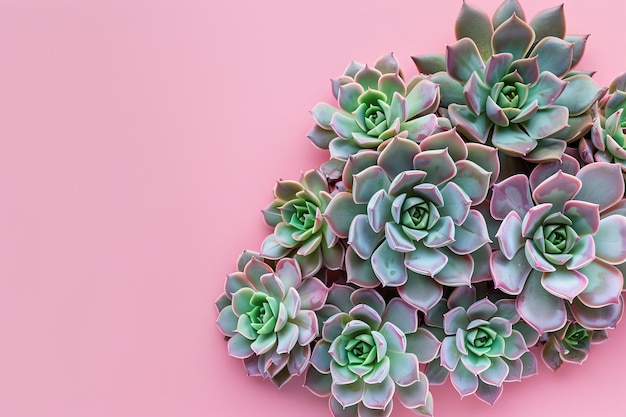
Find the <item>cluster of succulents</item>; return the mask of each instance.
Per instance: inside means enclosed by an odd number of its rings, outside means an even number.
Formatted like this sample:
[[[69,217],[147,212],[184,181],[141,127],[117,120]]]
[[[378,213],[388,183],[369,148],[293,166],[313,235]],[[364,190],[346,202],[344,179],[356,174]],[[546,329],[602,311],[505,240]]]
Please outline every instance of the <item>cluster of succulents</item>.
[[[238,262],[238,271],[227,277],[224,294],[218,298],[218,327],[228,340],[228,354],[243,361],[248,374],[271,379],[279,387],[301,374],[309,391],[327,398],[334,417],[387,417],[398,403],[420,415],[433,415],[434,403],[429,387],[449,380],[461,396],[471,395],[494,405],[506,383],[536,374],[539,356],[548,368],[556,371],[565,363],[581,363],[589,356],[591,345],[605,341],[622,316],[626,249],[626,73],[617,77],[607,89],[592,80],[593,72],[575,69],[583,54],[587,36],[566,35],[563,6],[547,9],[528,21],[518,0],[505,0],[492,16],[464,2],[456,24],[456,40],[442,54],[413,56],[419,74],[406,80],[395,57],[389,53],[370,66],[354,62],[331,84],[336,103],[320,103],[311,111],[315,124],[307,136],[316,147],[330,151],[327,163],[304,173],[299,181],[278,181],[273,200],[262,213],[271,230],[258,252],[244,251]]]

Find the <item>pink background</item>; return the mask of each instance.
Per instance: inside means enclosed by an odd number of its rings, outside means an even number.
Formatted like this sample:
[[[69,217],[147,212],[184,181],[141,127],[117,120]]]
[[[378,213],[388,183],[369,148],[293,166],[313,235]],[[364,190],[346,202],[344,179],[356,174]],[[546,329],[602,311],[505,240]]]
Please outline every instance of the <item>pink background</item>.
[[[316,398],[301,386],[301,378],[279,392],[270,382],[246,377],[241,362],[226,355],[226,345],[214,323],[217,314],[213,304],[242,249],[258,249],[269,229],[263,225],[260,210],[271,201],[273,185],[278,178],[298,179],[300,172],[317,166],[327,158],[304,138],[313,121],[308,112],[317,102],[331,100],[329,79],[339,75],[351,59],[372,63],[380,55],[393,50],[409,76],[416,74],[409,55],[443,51],[444,45],[453,41],[453,23],[462,1],[378,1],[176,0],[0,1],[0,416],[131,417],[225,416],[328,417],[327,400]],[[623,387],[626,383],[626,329],[618,327],[609,343],[593,347],[591,359],[582,367],[571,365],[554,374],[542,366],[539,377],[507,385],[503,396],[493,409],[473,398],[461,400],[449,385],[434,390],[437,417],[622,416]],[[569,33],[592,33],[582,68],[598,68],[597,81],[605,84],[626,67],[626,57],[621,44],[626,4],[604,0],[569,0],[566,6]],[[475,4],[492,13],[500,0],[474,0]],[[540,1],[527,0],[524,5],[530,17],[542,8]],[[414,415],[397,404],[394,417]]]

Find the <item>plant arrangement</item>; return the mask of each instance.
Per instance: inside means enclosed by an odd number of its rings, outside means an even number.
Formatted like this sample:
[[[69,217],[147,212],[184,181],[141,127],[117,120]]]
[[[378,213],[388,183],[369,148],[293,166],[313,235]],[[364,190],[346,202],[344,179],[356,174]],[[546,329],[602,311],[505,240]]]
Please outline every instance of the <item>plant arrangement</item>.
[[[217,325],[228,341],[228,354],[243,361],[247,374],[269,378],[280,388],[294,376],[304,375],[305,386],[316,395],[327,397],[334,417],[386,417],[396,403],[426,417],[433,415],[433,398],[428,387],[448,380],[462,397],[472,395],[492,405],[501,396],[505,383],[537,374],[538,358],[554,371],[566,363],[583,363],[592,344],[607,341],[607,330],[615,327],[622,316],[626,247],[626,205],[624,179],[626,168],[626,74],[619,76],[605,89],[592,80],[593,72],[575,68],[584,53],[587,36],[566,35],[563,6],[549,8],[528,21],[518,0],[505,0],[492,16],[464,2],[455,25],[457,41],[447,46],[443,54],[413,56],[419,75],[405,80],[393,54],[385,55],[371,66],[354,62],[331,84],[336,103],[320,103],[311,110],[315,124],[307,136],[316,147],[329,151],[329,160],[317,169],[306,171],[298,181],[278,181],[273,200],[262,213],[271,231],[258,252],[244,251],[217,302]]]

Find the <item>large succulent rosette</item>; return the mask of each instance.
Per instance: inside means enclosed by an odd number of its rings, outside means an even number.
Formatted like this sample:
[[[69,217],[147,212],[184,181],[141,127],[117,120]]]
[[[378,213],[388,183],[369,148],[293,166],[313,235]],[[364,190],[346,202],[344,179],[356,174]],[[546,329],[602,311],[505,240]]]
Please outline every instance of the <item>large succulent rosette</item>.
[[[567,158],[564,163],[539,165],[529,177],[520,174],[510,177],[494,186],[490,209],[493,218],[503,220],[497,235],[500,249],[492,253],[491,266],[495,286],[508,294],[518,295],[516,303],[520,316],[540,332],[557,331],[566,325],[568,308],[577,322],[588,329],[601,329],[614,326],[622,315],[623,305],[621,294],[623,283],[622,273],[616,266],[626,261],[626,216],[610,213],[609,209],[623,198],[624,184],[619,165],[597,162],[579,168],[574,160]]]
[[[515,301],[511,299],[501,299],[493,302],[486,298],[476,301],[476,292],[474,288],[460,287],[453,291],[447,300],[443,299],[426,316],[427,323],[442,342],[440,357],[427,366],[426,373],[432,384],[442,384],[449,375],[453,386],[462,397],[474,394],[480,399],[492,405],[501,395],[504,382],[516,381],[536,373],[536,359],[528,349],[538,341],[538,333],[520,319],[515,307]]]
[[[325,216],[332,230],[340,237],[347,237],[346,269],[349,282],[364,287],[388,286],[399,287],[400,296],[425,312],[441,298],[443,286],[470,285],[475,263],[472,254],[489,242],[485,220],[479,212],[471,208],[485,199],[490,183],[491,173],[498,171],[498,160],[494,150],[478,144],[468,145],[453,130],[428,137],[419,144],[406,139],[394,138],[379,155],[362,154],[352,157],[346,167],[345,176],[353,174],[353,181],[345,181],[353,190],[337,194],[327,208]],[[375,157],[377,164],[361,169],[365,164]]]
[[[219,312],[217,323],[220,330],[228,339],[228,352],[232,356],[243,360],[248,374],[268,377],[279,386],[284,385],[292,376],[302,374],[307,367],[311,353],[310,344],[318,335],[319,331],[316,312],[324,306],[328,293],[328,288],[317,278],[303,278],[298,263],[291,258],[282,258],[276,265],[275,271],[257,255],[245,251],[238,261],[239,271],[231,274],[227,278],[225,292],[216,302]]]
[[[316,124],[307,136],[318,147],[330,150],[331,161],[346,161],[349,156],[365,149],[377,149],[393,137],[401,137],[419,142],[437,128],[437,118],[434,112],[439,104],[439,89],[437,85],[418,77],[405,82],[400,71],[399,63],[391,53],[380,58],[373,67],[354,62],[349,65],[343,76],[333,81],[333,94],[337,100],[338,108],[326,103],[321,103],[314,107],[312,114]]]
[[[464,3],[456,24],[457,42],[448,46],[445,58],[438,56],[423,56],[414,58],[419,69],[426,73],[435,73],[429,78],[441,86],[442,106],[446,107],[450,122],[468,139],[482,143],[489,143],[508,154],[536,162],[559,160],[567,144],[578,139],[591,128],[592,118],[589,110],[604,92],[586,73],[570,71],[583,55],[586,36],[565,36],[565,22],[562,7],[545,10],[536,16],[529,24],[525,22],[523,10],[517,1],[505,1],[491,19],[480,10]]]
[[[324,322],[321,340],[316,343],[311,360],[311,366],[307,372],[305,385],[314,393],[321,396],[330,396],[330,409],[336,417],[352,417],[389,416],[392,410],[394,395],[406,407],[421,415],[432,415],[432,396],[429,391],[427,378],[419,369],[419,362],[429,362],[438,354],[439,342],[429,331],[419,328],[416,308],[396,297],[387,304],[379,293],[370,289],[355,290],[349,287],[334,285],[328,302],[333,304],[335,313]]]
[[[344,248],[335,234],[331,231],[323,217],[324,212],[331,199],[329,186],[326,178],[318,170],[310,170],[303,174],[300,182],[286,180],[278,182],[274,190],[275,199],[263,212],[266,223],[274,228],[274,232],[267,237],[262,244],[261,255],[268,259],[279,259],[287,256],[291,256],[298,261],[304,276],[311,276],[320,270],[322,266],[335,271],[343,266]]]

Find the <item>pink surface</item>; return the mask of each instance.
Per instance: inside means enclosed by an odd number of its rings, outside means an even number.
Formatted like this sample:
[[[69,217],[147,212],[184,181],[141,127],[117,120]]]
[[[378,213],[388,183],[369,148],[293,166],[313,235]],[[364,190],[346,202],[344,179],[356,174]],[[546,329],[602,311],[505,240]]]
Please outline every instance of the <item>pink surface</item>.
[[[217,315],[213,303],[242,249],[257,249],[268,231],[259,212],[270,201],[273,185],[278,178],[298,178],[301,171],[317,166],[327,158],[304,138],[313,121],[308,113],[317,101],[331,100],[329,79],[340,74],[351,58],[368,63],[393,50],[409,75],[415,74],[409,55],[441,51],[453,39],[453,23],[461,1],[314,1],[154,1],[0,0],[0,417],[100,417],[231,416],[328,417],[327,401],[313,396],[297,381],[280,391],[267,381],[246,377],[241,362],[226,355],[226,345],[214,323]],[[434,390],[437,417],[622,416],[623,387],[626,383],[626,329],[622,322],[609,343],[593,347],[592,356],[583,367],[571,365],[554,374],[542,367],[537,377],[506,386],[504,394],[493,409],[472,398],[461,400],[449,385]],[[566,6],[569,33],[592,33],[582,67],[599,69],[595,79],[605,84],[626,68],[626,57],[620,45],[624,2],[569,0]],[[474,0],[474,4],[493,12],[500,0]],[[529,0],[524,3],[530,16],[542,8],[542,1]],[[394,417],[414,415],[397,404]]]

